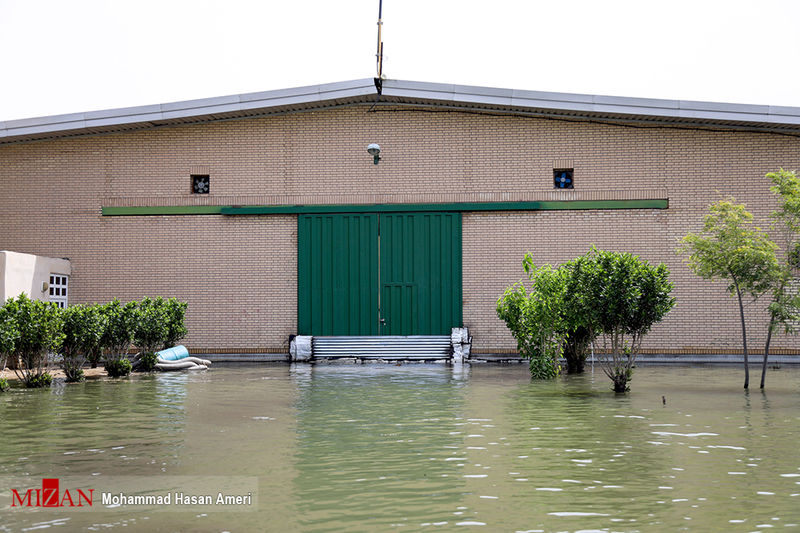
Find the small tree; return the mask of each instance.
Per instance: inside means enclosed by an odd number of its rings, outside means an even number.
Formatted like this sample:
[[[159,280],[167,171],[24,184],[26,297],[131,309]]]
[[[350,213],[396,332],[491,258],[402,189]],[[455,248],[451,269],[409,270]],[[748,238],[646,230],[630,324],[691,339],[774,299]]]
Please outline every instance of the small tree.
[[[134,333],[134,342],[141,350],[134,362],[134,368],[149,371],[153,369],[157,360],[154,352],[166,342],[169,334],[170,318],[169,309],[166,301],[160,297],[153,299],[146,297],[139,302],[138,319]]]
[[[753,218],[743,204],[738,204],[732,199],[721,200],[710,206],[711,213],[706,215],[702,234],[689,233],[681,241],[680,253],[688,253],[689,266],[694,273],[705,279],[713,280],[718,278],[730,280],[726,290],[737,297],[740,314],[743,346],[745,375],[744,388],[749,388],[749,368],[746,325],[743,298],[748,295],[755,299],[773,287],[780,271],[776,255],[776,246],[762,230],[752,226]]]
[[[164,301],[167,318],[167,334],[163,346],[163,350],[174,346],[186,335],[187,331],[184,322],[188,304],[180,301],[175,298],[170,298]]]
[[[531,282],[531,290],[529,294],[522,282],[508,288],[497,302],[497,314],[506,323],[516,340],[520,355],[528,360],[532,377],[542,379],[555,378],[560,372],[558,360],[561,355],[566,335],[562,317],[562,306],[565,284],[563,270],[554,269],[548,265],[536,268],[530,254],[526,254],[523,264]]]
[[[8,358],[10,354],[14,353],[16,343],[19,337],[19,332],[14,313],[5,304],[0,309],[0,376],[5,372],[6,364]],[[0,392],[7,390],[8,386],[8,382],[4,377],[0,377]]]
[[[109,376],[114,377],[126,376],[130,373],[132,366],[128,356],[128,351],[132,342],[138,318],[138,307],[136,302],[129,302],[123,305],[116,299],[103,307],[103,312],[106,316],[107,320],[101,343],[107,349],[105,367]]]
[[[62,366],[64,370],[67,382],[74,382],[83,380],[83,366],[87,359],[92,358],[93,351],[97,349],[103,334],[103,321],[99,318],[102,316],[96,306],[72,305],[63,310],[64,322],[63,330],[64,338],[62,345]]]
[[[15,299],[11,299],[6,303],[9,313],[14,315],[19,332],[13,356],[19,357],[20,367],[14,371],[27,387],[41,387],[48,386],[52,380],[52,376],[48,373],[49,361],[49,353],[58,351],[63,339],[62,327],[63,319],[61,311],[55,304],[32,300],[23,293]]]
[[[169,322],[170,318],[166,306],[166,302],[160,297],[153,299],[146,297],[139,302],[138,322],[134,331],[134,344],[138,347],[145,353],[153,353],[166,342],[169,331]]]
[[[567,362],[567,373],[583,373],[589,349],[596,336],[595,326],[592,322],[593,310],[593,304],[587,297],[583,284],[593,277],[596,267],[596,254],[588,253],[564,264],[560,268],[566,270],[562,318],[562,322],[565,328],[566,340],[564,348],[564,357]]]
[[[773,334],[781,325],[787,334],[798,332],[795,324],[800,318],[800,295],[792,283],[794,271],[800,267],[800,181],[794,171],[790,172],[781,169],[777,172],[765,175],[774,183],[770,190],[780,197],[780,205],[778,210],[772,213],[772,217],[776,221],[784,253],[772,287],[772,300],[769,306],[770,317],[765,345],[760,385],[761,390],[765,387],[765,379],[771,340]]]
[[[674,305],[676,300],[671,296],[672,284],[668,281],[669,271],[663,263],[655,267],[631,254],[598,250],[593,248],[588,255],[594,263],[593,267],[584,269],[575,283],[581,287],[585,301],[590,303],[590,328],[602,338],[603,348],[599,361],[605,373],[612,380],[615,393],[629,390],[628,383],[632,376],[632,371],[644,337],[655,323],[660,322]]]
[[[96,368],[99,362],[103,359],[104,343],[106,339],[105,333],[108,323],[108,317],[106,313],[104,304],[94,304],[83,307],[83,319],[85,331],[82,339],[84,343],[83,347],[85,355],[92,368]]]
[[[84,307],[80,305],[74,305],[66,308],[62,311],[64,322],[63,328],[64,338],[62,345],[62,367],[64,371],[67,382],[76,382],[83,380],[83,365],[85,361],[85,353],[83,349],[83,343],[81,338],[84,330],[83,324],[84,314]]]

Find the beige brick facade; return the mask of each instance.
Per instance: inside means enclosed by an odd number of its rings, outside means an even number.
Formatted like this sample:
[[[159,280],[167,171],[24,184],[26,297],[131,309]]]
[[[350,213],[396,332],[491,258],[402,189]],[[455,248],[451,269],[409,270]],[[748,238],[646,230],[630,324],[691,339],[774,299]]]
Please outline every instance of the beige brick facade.
[[[669,209],[465,213],[463,217],[463,273],[464,321],[474,335],[476,353],[514,350],[512,339],[495,315],[495,302],[505,286],[522,278],[521,259],[530,250],[541,263],[558,263],[586,251],[590,245],[635,253],[653,262],[666,262],[672,273],[678,305],[646,340],[645,349],[661,352],[739,351],[737,312],[722,283],[707,283],[691,275],[674,251],[678,237],[699,227],[711,201],[729,194],[744,202],[757,218],[764,219],[776,205],[763,174],[780,168],[800,168],[800,138],[768,133],[644,127],[424,109],[382,107],[372,111],[366,105],[327,110],[0,146],[0,249],[71,259],[73,271],[69,286],[71,303],[138,298],[147,295],[175,296],[189,302],[187,343],[194,351],[285,352],[288,336],[296,331],[297,311],[296,215],[232,216],[210,215],[102,217],[101,206],[350,204],[357,203],[418,203],[577,199],[669,199]],[[551,170],[567,162],[575,168],[575,191],[553,191]],[[211,195],[192,196],[189,175],[202,171],[211,174]],[[749,305],[754,346],[760,344],[765,324],[760,304]],[[774,341],[777,351],[800,353],[799,339],[781,335]],[[374,165],[365,148],[372,141],[382,145],[381,164]]]

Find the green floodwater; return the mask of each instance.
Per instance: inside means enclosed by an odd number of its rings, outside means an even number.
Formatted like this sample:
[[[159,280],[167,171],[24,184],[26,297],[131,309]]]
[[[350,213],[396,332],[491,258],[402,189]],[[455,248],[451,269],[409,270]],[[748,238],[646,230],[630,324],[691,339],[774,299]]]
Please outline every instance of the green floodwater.
[[[743,392],[741,367],[638,367],[629,394],[615,395],[602,371],[545,382],[532,381],[522,366],[366,365],[216,365],[208,372],[156,374],[117,380],[103,379],[38,391],[15,388],[0,396],[0,531],[362,531],[730,531],[735,532],[800,530],[800,367],[769,371],[766,391]],[[41,487],[43,478],[60,478],[62,490],[79,487],[149,495],[171,490],[192,493],[255,492],[253,504],[230,508],[211,507],[103,505],[96,492],[91,508],[11,508],[11,490]]]

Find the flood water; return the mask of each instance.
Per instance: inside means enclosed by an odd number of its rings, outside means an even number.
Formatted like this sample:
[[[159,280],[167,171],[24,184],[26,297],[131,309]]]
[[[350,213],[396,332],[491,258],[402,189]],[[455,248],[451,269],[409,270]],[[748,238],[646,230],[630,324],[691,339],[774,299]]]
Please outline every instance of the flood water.
[[[769,372],[766,392],[741,390],[742,370],[737,367],[638,367],[629,394],[615,395],[602,371],[548,382],[531,381],[525,366],[473,365],[458,369],[436,364],[366,365],[216,365],[208,372],[157,374],[118,380],[103,379],[38,391],[15,388],[0,396],[0,531],[371,531],[743,531],[800,531],[800,367],[787,367]],[[129,494],[242,492],[253,495],[252,505],[220,506],[102,504],[100,491]],[[91,507],[12,507],[13,493],[42,487],[42,478],[60,478],[60,489],[95,488]]]

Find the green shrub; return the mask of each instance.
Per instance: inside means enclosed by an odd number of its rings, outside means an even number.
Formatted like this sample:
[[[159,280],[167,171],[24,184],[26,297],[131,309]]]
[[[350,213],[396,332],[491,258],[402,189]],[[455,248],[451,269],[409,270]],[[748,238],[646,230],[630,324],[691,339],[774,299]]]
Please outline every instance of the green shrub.
[[[65,366],[63,362],[62,363],[65,374],[65,381],[71,383],[80,382],[85,380],[85,376],[83,368],[76,365]]]
[[[517,341],[520,354],[530,360],[532,375],[543,378],[552,377],[558,374],[557,360],[562,354],[566,361],[568,373],[579,373],[583,371],[589,348],[596,335],[591,324],[591,306],[584,297],[580,281],[593,267],[593,260],[588,254],[572,260],[554,269],[548,265],[536,267],[533,262],[533,256],[528,252],[523,261],[523,267],[531,282],[531,292],[527,292],[523,284],[518,284],[509,288],[498,302],[497,315],[505,321]],[[543,358],[548,361],[545,365],[535,361]],[[550,370],[551,365],[556,372]]]
[[[8,305],[3,305],[0,309],[0,370],[5,367],[6,358],[9,354],[13,353],[20,334],[16,320],[16,313],[13,300],[9,300]]]
[[[569,332],[566,337],[563,352],[563,356],[567,364],[567,374],[584,373],[585,364],[591,344],[595,337],[590,330],[584,326],[580,326]]]
[[[152,299],[145,297],[140,302],[138,308],[138,315],[133,337],[134,343],[143,353],[151,353],[155,351],[166,343],[168,339],[170,322],[170,310],[168,304],[163,298],[159,297]]]
[[[16,343],[19,337],[19,332],[16,321],[16,317],[10,308],[3,305],[0,309],[0,373],[5,370],[9,355],[14,354]],[[8,381],[4,378],[0,378],[0,393],[8,389]]]
[[[142,354],[139,360],[137,370],[145,372],[150,372],[155,370],[157,362],[158,356],[153,352],[147,352]]]
[[[97,326],[97,313],[92,310],[94,308],[81,305],[74,305],[66,308],[62,311],[64,322],[63,328],[64,338],[62,345],[62,367],[65,373],[67,382],[78,382],[84,379],[83,366],[87,359],[87,355],[98,342],[101,334]]]
[[[591,302],[591,324],[603,342],[603,351],[599,358],[600,365],[613,383],[615,392],[626,392],[636,358],[640,350],[643,338],[653,325],[661,320],[675,304],[675,299],[670,294],[673,286],[668,280],[669,272],[664,264],[653,266],[633,254],[598,250],[593,248],[589,253],[595,266],[587,271],[580,281],[586,301]]]
[[[132,370],[132,363],[126,358],[116,358],[112,359],[107,359],[105,363],[105,370],[110,377],[123,377],[129,375]]]
[[[539,379],[547,379],[556,377],[560,371],[558,360],[562,353],[566,333],[561,311],[564,299],[565,279],[565,270],[554,269],[548,265],[541,267],[535,267],[528,253],[523,264],[531,282],[531,289],[529,293],[522,283],[509,287],[498,301],[497,308],[498,316],[505,321],[516,340],[520,355],[528,360],[532,377]]]
[[[62,332],[63,322],[62,312],[55,304],[32,300],[23,293],[15,299],[9,299],[4,306],[9,314],[14,316],[19,333],[12,356],[17,357],[20,363],[20,368],[14,370],[17,375],[28,387],[43,385],[33,385],[44,379],[39,377],[47,373],[49,365],[49,353],[58,351],[64,337]]]
[[[188,305],[186,302],[182,302],[174,298],[170,298],[164,301],[165,310],[167,317],[167,333],[162,348],[166,349],[177,345],[180,340],[183,339],[187,332],[185,325],[185,315]]]
[[[127,358],[128,351],[131,345],[138,321],[138,306],[136,302],[129,302],[123,305],[116,299],[102,307],[107,321],[100,344],[107,350],[105,368],[108,374],[114,377],[128,374],[131,370],[115,376],[111,373],[125,368],[125,364],[120,362],[124,360],[128,365],[132,364]]]
[[[568,261],[559,268],[566,269],[564,298],[562,312],[565,328],[566,338],[564,353],[568,368],[568,373],[579,373],[583,372],[590,347],[598,334],[593,323],[594,306],[592,301],[586,297],[585,287],[588,280],[594,275],[596,267],[595,257],[591,252]]]
[[[104,347],[103,345],[105,332],[108,322],[108,317],[105,312],[105,304],[95,304],[84,307],[84,326],[86,330],[83,338],[84,342],[85,355],[92,368],[96,368],[98,364],[102,359]]]
[[[136,302],[129,302],[123,305],[115,298],[113,301],[103,306],[102,311],[106,318],[106,323],[101,340],[103,347],[109,350],[112,355],[126,354],[132,342],[138,318],[138,307]]]
[[[34,375],[27,381],[25,383],[26,387],[31,388],[43,388],[50,387],[52,380],[52,375],[48,372],[43,372],[43,373]]]
[[[520,355],[528,359],[533,378],[550,378],[558,375],[558,357],[564,353],[569,369],[582,370],[588,348],[598,335],[603,339],[604,354],[600,360],[601,366],[614,383],[614,390],[620,392],[627,390],[634,362],[644,336],[674,305],[667,269],[663,264],[655,267],[630,254],[597,250],[593,247],[590,252],[555,269],[548,265],[535,267],[531,254],[526,254],[523,264],[531,283],[530,293],[521,282],[508,288],[498,301],[497,312],[516,339]]]

